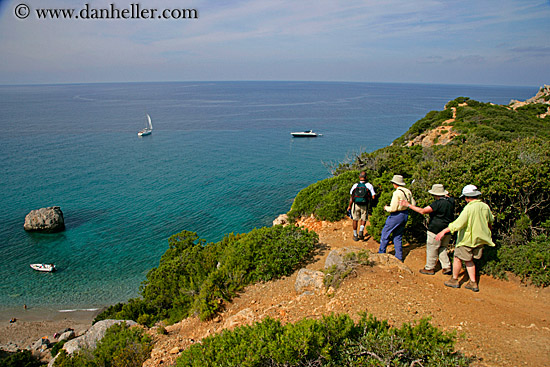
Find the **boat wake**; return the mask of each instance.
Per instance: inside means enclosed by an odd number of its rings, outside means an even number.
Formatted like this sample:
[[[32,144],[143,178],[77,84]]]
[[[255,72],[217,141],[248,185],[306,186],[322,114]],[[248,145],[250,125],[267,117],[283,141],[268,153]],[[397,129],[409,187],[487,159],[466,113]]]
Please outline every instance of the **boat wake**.
[[[90,312],[94,312],[100,310],[100,308],[89,308],[87,309],[74,309],[58,310],[58,312],[65,313],[76,312],[83,311]]]

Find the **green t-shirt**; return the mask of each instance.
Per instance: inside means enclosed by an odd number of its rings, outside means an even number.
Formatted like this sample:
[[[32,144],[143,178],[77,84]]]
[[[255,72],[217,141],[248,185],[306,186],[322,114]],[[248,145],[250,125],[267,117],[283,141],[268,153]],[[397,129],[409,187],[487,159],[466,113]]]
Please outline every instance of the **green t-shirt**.
[[[484,245],[495,246],[492,240],[489,225],[493,223],[494,217],[488,205],[476,199],[467,204],[457,219],[449,224],[448,228],[450,229],[451,233],[458,232],[457,237],[456,247],[462,246],[473,247]]]

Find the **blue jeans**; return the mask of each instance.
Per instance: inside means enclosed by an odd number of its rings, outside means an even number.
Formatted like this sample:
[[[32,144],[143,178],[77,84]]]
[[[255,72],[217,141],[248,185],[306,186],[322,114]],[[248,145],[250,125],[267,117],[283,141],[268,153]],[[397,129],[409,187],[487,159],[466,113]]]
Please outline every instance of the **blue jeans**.
[[[406,223],[408,219],[408,209],[403,211],[391,213],[388,217],[382,230],[381,237],[380,245],[378,253],[385,253],[390,239],[390,236],[393,232],[393,241],[395,249],[395,257],[403,262],[402,243],[402,239]]]

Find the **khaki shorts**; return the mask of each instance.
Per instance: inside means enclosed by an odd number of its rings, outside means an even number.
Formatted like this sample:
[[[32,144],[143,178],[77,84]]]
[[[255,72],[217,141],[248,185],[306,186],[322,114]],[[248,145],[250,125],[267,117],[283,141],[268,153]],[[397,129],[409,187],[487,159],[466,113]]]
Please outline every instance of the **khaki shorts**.
[[[482,253],[484,245],[481,245],[474,248],[463,246],[456,247],[454,251],[454,256],[458,258],[463,261],[470,261],[473,259],[479,259],[482,257]]]
[[[359,220],[363,221],[367,221],[368,217],[368,205],[362,205],[354,203],[353,203],[351,208],[352,214],[352,219],[355,221],[359,221]]]

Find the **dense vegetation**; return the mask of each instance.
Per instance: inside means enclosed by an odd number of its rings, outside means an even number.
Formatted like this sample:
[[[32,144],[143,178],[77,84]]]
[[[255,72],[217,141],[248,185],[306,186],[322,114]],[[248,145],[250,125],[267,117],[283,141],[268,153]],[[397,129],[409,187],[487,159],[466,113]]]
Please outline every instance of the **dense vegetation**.
[[[452,116],[447,110],[440,112],[432,111],[416,123],[390,146],[372,152],[358,155],[353,163],[340,165],[335,171],[335,177],[315,183],[299,193],[289,213],[291,219],[312,214],[321,219],[334,221],[344,217],[349,197],[349,188],[357,179],[359,170],[365,170],[378,195],[378,204],[373,210],[368,231],[378,241],[387,215],[382,208],[390,202],[393,188],[389,181],[394,174],[402,174],[417,199],[417,205],[423,207],[430,204],[434,198],[427,192],[435,182],[443,184],[457,198],[465,184],[475,184],[483,192],[483,200],[489,204],[497,219],[493,231],[497,247],[486,252],[480,264],[481,270],[497,276],[503,276],[510,271],[537,285],[544,286],[550,285],[550,245],[548,238],[550,231],[550,151],[550,116],[543,119],[537,116],[547,109],[547,105],[534,104],[511,110],[506,107],[483,103],[460,97],[446,105],[457,108],[453,129],[461,134],[449,145],[426,147],[417,146],[407,147],[405,142],[426,131],[435,128]],[[425,218],[413,212],[407,225],[406,240],[422,244],[425,240]],[[457,215],[465,203],[459,200]]]
[[[265,366],[339,366],[468,366],[472,360],[454,351],[454,334],[443,333],[423,319],[415,325],[405,324],[400,328],[391,327],[386,321],[379,321],[371,316],[363,315],[360,321],[356,323],[347,315],[332,315],[319,320],[304,319],[294,324],[282,325],[279,320],[267,319],[252,326],[244,326],[206,338],[184,351],[177,361],[177,367],[236,366],[244,367]]]
[[[171,324],[191,315],[198,315],[203,319],[209,319],[246,286],[255,282],[266,281],[291,274],[299,265],[308,259],[318,241],[318,237],[316,233],[290,226],[279,226],[256,229],[246,234],[237,235],[229,234],[220,242],[207,244],[192,232],[184,231],[171,237],[169,241],[169,248],[161,258],[159,266],[150,270],[140,289],[141,298],[131,300],[127,303],[114,305],[97,317],[96,321],[109,318],[136,320],[140,324],[151,325],[160,320],[165,320]]]
[[[36,358],[35,358],[29,350],[25,350],[14,353],[4,353],[3,351],[0,351],[0,367],[39,367],[46,365],[42,363]],[[9,354],[5,356],[4,354]]]
[[[137,327],[129,327],[124,323],[120,323],[112,326],[107,330],[105,335],[94,350],[82,349],[70,355],[62,349],[54,363],[54,367],[137,367],[142,365],[144,361],[149,358],[152,348],[152,340],[143,330]]]

